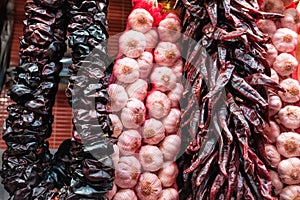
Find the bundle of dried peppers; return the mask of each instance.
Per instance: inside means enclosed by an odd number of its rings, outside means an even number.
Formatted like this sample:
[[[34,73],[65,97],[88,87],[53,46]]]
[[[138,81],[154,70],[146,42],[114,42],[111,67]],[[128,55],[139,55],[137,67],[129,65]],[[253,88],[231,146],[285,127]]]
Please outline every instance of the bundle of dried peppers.
[[[189,100],[183,112],[183,129],[189,131],[193,139],[185,141],[188,145],[186,151],[177,162],[181,171],[182,176],[178,178],[178,185],[180,189],[180,199],[273,199],[271,180],[266,167],[268,160],[265,153],[263,131],[269,122],[268,109],[268,99],[267,86],[282,91],[281,87],[270,78],[270,67],[265,58],[266,52],[266,44],[271,39],[259,30],[255,24],[256,20],[263,18],[270,19],[281,17],[281,15],[258,11],[259,6],[257,0],[235,0],[227,1],[207,0],[203,1],[197,0],[184,0],[176,2],[183,7],[182,17],[183,21],[183,33],[194,40],[186,39],[186,60],[184,68],[186,80],[186,85],[191,83],[192,89],[184,92],[185,98]],[[196,106],[200,107],[199,110],[192,109]]]

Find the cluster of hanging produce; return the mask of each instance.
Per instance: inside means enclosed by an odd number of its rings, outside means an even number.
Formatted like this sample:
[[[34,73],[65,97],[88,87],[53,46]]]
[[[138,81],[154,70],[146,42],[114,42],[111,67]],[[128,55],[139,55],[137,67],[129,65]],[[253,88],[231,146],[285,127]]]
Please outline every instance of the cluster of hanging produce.
[[[105,70],[107,64],[105,43],[100,43],[108,38],[106,17],[108,3],[104,1],[58,1],[27,0],[25,5],[26,19],[24,23],[24,36],[20,38],[20,49],[21,65],[16,69],[14,83],[8,95],[17,103],[8,107],[9,114],[4,129],[3,137],[8,147],[4,153],[1,174],[5,188],[9,193],[12,199],[76,199],[85,198],[100,199],[113,185],[113,173],[112,162],[109,156],[113,151],[111,142],[106,140],[108,134],[112,134],[112,126],[108,116],[108,109],[104,106],[110,101],[106,90],[108,83]],[[69,33],[69,45],[72,49],[73,64],[70,68],[72,73],[67,93],[70,104],[81,104],[74,108],[74,139],[64,141],[53,158],[49,151],[49,146],[47,140],[51,135],[51,126],[53,121],[52,110],[59,81],[58,75],[62,68],[60,61],[66,49],[66,34],[67,26]],[[79,94],[79,92],[86,92],[81,88],[87,88],[92,82],[96,88],[91,89],[91,93],[96,91],[97,95],[91,96]],[[94,52],[93,56],[86,61],[82,70],[82,62],[97,45],[99,50]],[[89,120],[94,117],[98,123],[94,126],[89,125]],[[96,159],[92,154],[91,150],[101,152]],[[74,95],[74,83],[77,87],[78,96]],[[91,115],[90,110],[96,111]],[[76,76],[79,70],[81,75]]]
[[[20,64],[15,71],[15,77],[13,81],[13,85],[8,94],[15,103],[8,106],[8,116],[4,126],[3,137],[7,146],[2,158],[3,163],[1,172],[2,182],[5,188],[13,199],[30,199],[34,194],[33,189],[43,180],[51,162],[52,156],[49,151],[49,145],[47,139],[51,136],[53,118],[52,114],[52,110],[55,100],[55,95],[58,88],[59,80],[58,75],[62,68],[60,61],[66,49],[65,38],[66,40],[66,18],[62,0],[58,1],[28,0],[25,4],[24,34],[20,39]]]
[[[133,10],[128,17],[127,30],[119,37],[119,55],[113,67],[111,81],[108,91],[111,101],[111,111],[114,112],[110,116],[114,126],[113,137],[118,138],[113,159],[115,170],[115,184],[113,189],[107,194],[107,198],[115,200],[133,199],[178,199],[176,181],[178,170],[175,160],[181,146],[181,140],[179,129],[181,114],[179,102],[182,96],[183,88],[181,81],[183,64],[179,47],[177,42],[181,36],[181,27],[179,18],[173,13],[162,14],[155,4],[139,1],[135,1]]]
[[[274,190],[274,194],[282,200],[294,199],[299,198],[300,185],[300,137],[299,133],[300,123],[300,108],[298,103],[300,99],[300,86],[298,80],[294,79],[298,66],[298,62],[295,56],[295,51],[298,44],[299,20],[299,14],[292,1],[287,1],[265,0],[261,6],[261,10],[274,13],[283,14],[282,18],[274,20],[262,19],[257,22],[258,28],[260,29],[272,39],[272,43],[267,45],[267,60],[271,67],[271,77],[275,82],[280,84],[287,92],[282,92],[270,89],[268,90],[269,96],[269,108],[270,122],[265,131],[265,136],[267,139],[265,146],[265,151],[270,164],[268,168],[271,178]]]
[[[198,42],[186,41],[186,60],[184,69],[188,82],[195,89],[188,92],[194,92],[195,100],[188,96],[183,97],[190,100],[189,104],[199,104],[199,112],[192,109],[185,110],[183,114],[188,113],[192,117],[183,120],[189,122],[192,132],[189,133],[195,138],[190,142],[184,155],[178,160],[179,168],[182,172],[178,185],[181,190],[179,199],[274,199],[270,175],[266,167],[271,165],[265,150],[266,141],[264,132],[269,122],[268,87],[284,93],[284,86],[278,84],[270,78],[271,72],[269,64],[265,58],[267,54],[267,44],[271,39],[265,34],[259,30],[255,22],[260,19],[278,19],[281,15],[258,11],[260,5],[255,1],[234,0],[228,1],[214,1],[210,0],[202,1],[183,0],[179,2],[183,7],[183,33]]]

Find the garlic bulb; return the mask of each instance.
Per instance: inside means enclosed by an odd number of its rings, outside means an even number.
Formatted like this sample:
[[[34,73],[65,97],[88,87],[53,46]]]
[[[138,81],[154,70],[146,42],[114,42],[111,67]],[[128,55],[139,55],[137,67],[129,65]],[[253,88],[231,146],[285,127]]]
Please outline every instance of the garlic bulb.
[[[180,151],[181,143],[181,138],[177,135],[168,135],[170,136],[166,136],[164,140],[160,143],[159,148],[163,154],[165,160],[170,161],[174,161],[177,155]]]
[[[280,194],[280,200],[299,200],[300,198],[300,186],[296,185],[290,185],[292,186],[288,186],[284,188]]]
[[[176,133],[178,131],[181,119],[181,111],[179,109],[173,108],[172,108],[169,113],[162,121],[165,128],[165,130],[167,134]]]
[[[269,121],[270,125],[266,124],[266,127],[264,131],[264,134],[270,143],[275,143],[277,138],[280,134],[280,128],[276,122],[272,121]]]
[[[298,133],[292,132],[282,132],[278,137],[276,143],[277,149],[280,154],[288,158],[300,156],[300,136]]]
[[[272,66],[275,60],[278,55],[278,51],[277,50],[274,46],[275,45],[270,44],[266,44],[267,50],[266,60],[267,60],[270,66]]]
[[[126,83],[131,83],[135,81],[139,78],[139,66],[136,60],[129,58],[126,57],[118,60],[117,60],[113,67],[113,73],[116,78],[120,81]]]
[[[283,183],[290,185],[297,184],[299,184],[300,182],[300,159],[295,157],[293,158],[289,158],[280,162],[278,166],[278,172],[279,176]]]
[[[117,144],[121,154],[124,155],[132,155],[140,148],[142,139],[140,134],[135,130],[128,130],[126,131],[125,131],[119,136]]]
[[[164,139],[165,135],[165,129],[161,121],[159,121],[153,118],[149,118],[151,119],[146,120],[144,124],[142,129],[143,141],[148,144],[157,144]]]
[[[270,97],[269,95],[268,105],[269,103],[269,115],[272,116],[276,114],[282,107],[282,102],[279,96],[275,95],[271,95]]]
[[[130,188],[134,187],[137,183],[141,172],[141,166],[138,160],[133,156],[129,156],[125,157],[121,157],[117,166],[115,169],[115,181],[116,185],[122,188]]]
[[[175,63],[175,64],[171,66],[171,68],[176,76],[177,77],[177,81],[180,82],[181,82],[182,78],[183,70],[183,63],[182,59],[178,59]]]
[[[130,98],[125,108],[122,109],[121,116],[121,120],[123,124],[123,126],[129,129],[135,129],[141,126],[144,122],[145,121],[146,109],[143,102],[139,100],[134,98]]]
[[[158,27],[158,31],[161,41],[172,42],[174,43],[175,42],[180,38],[181,34],[181,29],[180,20],[178,19],[170,18],[166,18],[162,20],[161,20]]]
[[[278,94],[281,98],[283,102],[290,103],[295,103],[300,100],[300,85],[298,81],[294,79],[290,78],[288,78],[283,80],[282,80],[280,84],[286,91],[287,92],[280,92],[279,90]]]
[[[171,103],[168,97],[163,93],[159,91],[153,91],[153,92],[149,94],[146,100],[146,106],[148,110],[150,117],[155,117],[153,118],[159,119],[164,117],[169,113],[171,105]]]
[[[146,81],[142,79],[137,79],[136,81],[130,84],[126,87],[127,95],[128,93],[129,98],[133,98],[137,99],[141,101],[143,101],[147,95],[148,85]]]
[[[109,114],[109,117],[112,123],[113,127],[113,132],[112,137],[114,137],[118,138],[120,134],[121,134],[123,130],[123,126],[121,122],[121,121],[117,115],[113,114]],[[125,107],[124,105],[123,107]],[[126,102],[127,104],[127,101]]]
[[[261,5],[261,9],[266,12],[275,13],[277,13],[282,14],[284,9],[284,6],[282,1],[280,0],[264,0]]]
[[[292,129],[296,129],[300,127],[300,107],[291,105],[287,105],[278,112],[278,116],[281,124],[285,126],[287,128]]]
[[[181,99],[183,95],[183,91],[184,89],[182,84],[180,83],[176,83],[176,87],[167,94],[167,97],[170,99],[171,103],[171,107],[174,108],[179,107],[179,102]]]
[[[139,199],[146,200],[157,200],[160,195],[162,191],[162,188],[161,183],[157,176],[155,174],[148,172],[146,172],[141,175],[138,183],[136,187],[135,186],[135,190]]]
[[[152,69],[153,65],[153,57],[152,53],[148,52],[143,52],[141,56],[137,59],[137,62],[139,66],[139,78],[142,79],[146,80]]]
[[[276,148],[276,147],[270,144],[265,144],[265,151],[267,158],[270,163],[271,166],[275,168],[277,168],[278,165],[281,161],[281,157]]]
[[[275,23],[271,20],[265,19],[261,19],[257,22],[257,26],[261,31],[269,36],[271,36],[275,33],[277,29]]]
[[[177,45],[169,42],[160,42],[154,51],[154,58],[155,62],[159,65],[167,66],[171,66],[175,64],[175,62],[179,59],[181,55]]]
[[[115,143],[113,146],[114,152],[111,156],[113,163],[114,167],[116,167],[118,163],[120,158],[120,153],[119,148]]]
[[[269,174],[271,178],[272,185],[274,189],[275,195],[277,195],[282,191],[283,185],[283,184],[280,179],[277,172],[271,170],[270,169]]]
[[[297,33],[287,28],[279,28],[281,29],[277,29],[272,38],[272,41],[277,50],[281,52],[292,52],[295,48],[297,45],[298,41],[298,37]]]
[[[163,187],[171,187],[176,181],[176,179],[178,175],[178,168],[175,162],[169,161],[164,163],[162,168],[160,169],[158,173],[158,177],[160,180]]]
[[[166,67],[155,67],[150,77],[150,82],[153,84],[154,88],[160,91],[165,92],[169,91],[176,87],[176,76],[170,68]]]
[[[279,84],[279,77],[277,73],[274,69],[271,68],[271,79],[275,82]]]
[[[150,50],[150,51],[155,48],[158,41],[158,34],[155,29],[151,29],[151,30],[145,33],[144,34],[146,38],[146,50]]]
[[[298,32],[300,25],[299,13],[298,12],[295,8],[287,8],[283,13],[284,17],[280,19],[281,21],[281,27],[286,28],[288,28],[296,32]]]
[[[139,159],[142,166],[144,170],[152,172],[159,170],[163,165],[163,155],[159,148],[156,146],[148,145],[144,145],[146,146],[142,146],[139,152]]]
[[[163,189],[161,194],[158,200],[179,200],[178,191],[174,188],[165,188],[167,189]]]
[[[114,200],[137,200],[137,197],[134,191],[130,189],[122,189],[118,191],[115,195],[113,199]]]
[[[111,109],[113,112],[117,112],[124,108],[126,105],[128,100],[128,96],[123,86],[116,84],[110,84],[107,90],[108,94],[110,98],[111,105]],[[113,119],[115,119],[114,116]]]
[[[123,53],[126,56],[130,58],[138,58],[144,51],[146,47],[146,38],[144,34],[143,33],[132,30],[130,30],[125,32],[120,36],[119,41],[119,51]]]
[[[117,187],[115,183],[113,183],[113,188],[106,193],[105,195],[105,199],[112,200],[117,191]]]
[[[298,66],[298,62],[296,58],[290,54],[286,53],[281,53],[281,54],[277,56],[273,64],[273,69],[279,74],[277,75],[284,76],[288,76],[292,74],[297,68]]]
[[[148,31],[152,28],[152,25],[154,20],[150,13],[146,10],[142,8],[137,8],[132,11],[128,17],[128,23],[131,28],[131,29],[144,33]]]

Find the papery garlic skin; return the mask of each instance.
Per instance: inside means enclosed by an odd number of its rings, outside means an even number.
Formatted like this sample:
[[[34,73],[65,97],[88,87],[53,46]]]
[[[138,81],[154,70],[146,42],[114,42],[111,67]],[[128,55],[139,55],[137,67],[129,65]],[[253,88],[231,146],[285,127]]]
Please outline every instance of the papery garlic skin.
[[[275,46],[278,51],[283,52],[291,52],[294,50],[298,43],[298,34],[295,32],[287,28],[279,28],[281,29],[277,29],[272,38],[273,45]]]
[[[142,146],[139,152],[139,159],[142,166],[145,171],[155,172],[156,171],[160,169],[163,165],[163,155],[159,148],[156,146],[149,145],[146,145]]]
[[[275,95],[271,95],[270,97],[269,95],[269,101],[268,99],[269,107],[269,115],[272,116],[279,112],[279,111],[282,107],[282,102],[279,96]]]
[[[286,187],[281,191],[280,196],[280,200],[298,200],[300,197],[300,186],[298,185],[291,185]]]
[[[286,53],[281,53],[281,54],[277,56],[273,64],[273,69],[277,72],[279,76],[288,76],[292,74],[297,68],[298,66],[298,62],[296,58],[290,54]]]
[[[132,30],[130,30],[125,32],[120,36],[119,41],[119,51],[123,53],[126,56],[130,58],[138,58],[144,51],[146,47],[146,38],[144,34],[140,32]]]
[[[180,20],[178,19],[170,18],[166,18],[162,20],[161,20],[158,27],[158,31],[161,41],[172,42],[174,43],[175,42],[180,38],[181,34],[181,29]]]
[[[299,101],[300,99],[300,85],[298,81],[294,79],[290,78],[289,78],[282,80],[280,84],[286,91],[287,92],[283,92],[279,91],[278,94],[281,98],[283,102],[290,103],[295,103]]]
[[[167,189],[163,189],[161,195],[158,200],[179,200],[179,198],[178,191],[174,188],[165,188]]]
[[[113,132],[112,137],[114,137],[118,138],[122,132],[123,130],[123,126],[121,121],[117,115],[113,114],[109,114],[109,117],[112,123],[113,127]],[[125,106],[127,103],[126,101],[126,103]]]
[[[280,19],[281,25],[281,27],[286,28],[288,28],[296,32],[298,32],[300,25],[299,13],[298,12],[295,8],[287,8],[283,13],[284,17]]]
[[[137,8],[132,11],[128,17],[128,23],[131,29],[144,33],[149,31],[152,27],[153,22],[154,20],[150,13],[146,10],[142,8]]]
[[[178,168],[175,162],[169,161],[167,162],[165,162],[162,167],[159,171],[158,173],[158,177],[160,180],[163,187],[171,187],[176,181],[176,179],[178,175]]]
[[[146,120],[143,126],[142,131],[143,141],[148,144],[157,144],[163,140],[165,136],[165,129],[161,121],[159,121],[153,118],[149,118],[151,119]]]
[[[154,51],[154,58],[155,62],[159,65],[166,66],[171,66],[175,64],[175,63],[181,56],[180,52],[176,44],[175,44],[168,42],[160,42]]]
[[[300,107],[291,105],[287,105],[278,112],[278,116],[281,124],[285,126],[287,128],[292,129],[296,129],[300,127]]]
[[[171,106],[171,102],[167,96],[163,93],[159,91],[153,91],[153,92],[149,94],[146,100],[146,106],[148,110],[150,117],[157,118],[155,119],[160,119],[164,117],[169,113]]]
[[[281,161],[281,157],[276,148],[276,147],[270,144],[265,144],[265,150],[266,156],[269,162],[272,167],[277,168],[278,165]]]
[[[117,187],[115,183],[113,183],[113,188],[106,193],[105,195],[105,199],[112,200],[117,191]]]
[[[277,73],[274,69],[271,68],[271,79],[275,82],[279,84],[279,77]]]
[[[145,121],[146,109],[143,102],[139,100],[134,98],[129,98],[126,107],[122,109],[121,116],[121,120],[123,124],[123,126],[129,129],[136,129],[141,126],[144,122]]]
[[[113,163],[114,167],[116,167],[119,161],[120,157],[120,152],[119,148],[115,143],[113,146],[114,152],[111,156]]]
[[[177,82],[181,82],[182,81],[183,67],[183,63],[182,59],[178,59],[175,63],[175,64],[170,67],[173,71],[175,75],[177,78]]]
[[[283,184],[280,179],[277,172],[276,172],[272,170],[271,171],[270,169],[269,174],[271,178],[272,185],[274,189],[275,195],[277,195],[282,191],[283,185]]]
[[[176,76],[170,68],[166,67],[155,67],[150,77],[150,80],[153,85],[155,89],[160,91],[165,92],[169,91],[175,88],[176,86]]]
[[[267,138],[270,143],[275,143],[277,139],[277,138],[280,134],[280,129],[279,125],[275,122],[274,121],[270,121],[270,125],[267,124],[265,129],[264,132],[265,137]]]
[[[115,184],[120,187],[125,189],[134,187],[137,183],[141,172],[141,166],[138,160],[133,156],[126,156],[122,157],[121,157],[117,166],[115,169]]]
[[[125,57],[116,61],[115,65],[114,63],[113,72],[114,76],[120,81],[126,83],[131,83],[135,81],[139,78],[139,66],[136,60],[129,58]]]
[[[128,101],[128,96],[123,86],[116,84],[110,84],[107,90],[108,94],[110,98],[111,104],[111,111],[116,112],[117,112],[124,108],[126,105]],[[115,119],[114,117],[113,119]]]
[[[270,44],[266,44],[267,50],[266,60],[267,60],[270,66],[272,66],[275,60],[278,55],[278,52],[274,45]]]
[[[182,84],[180,83],[176,83],[176,87],[167,94],[167,97],[170,99],[171,103],[171,107],[174,108],[179,107],[179,102],[181,99],[183,95],[183,91],[184,89]]]
[[[158,34],[155,29],[152,29],[147,32],[145,33],[144,34],[146,38],[146,50],[151,50],[155,48],[158,42]]]
[[[142,79],[146,80],[152,69],[153,65],[153,57],[152,53],[148,52],[143,52],[141,56],[137,59],[137,62],[139,66],[139,78]]]
[[[181,144],[181,140],[180,136],[176,135],[168,135],[170,136],[166,136],[164,140],[160,143],[159,148],[163,154],[165,160],[168,161],[174,161],[177,155],[180,151]]]
[[[139,181],[135,188],[135,190],[139,199],[146,200],[157,200],[160,195],[162,191],[162,188],[161,183],[157,176],[155,174],[148,172],[144,172],[146,173],[141,174]]]
[[[269,36],[271,36],[276,32],[277,28],[275,24],[272,20],[265,19],[261,19],[256,23],[257,25],[257,26],[261,31]]]
[[[136,81],[130,84],[126,87],[126,91],[129,97],[129,98],[133,98],[138,99],[138,100],[143,101],[147,95],[148,85],[146,81],[142,79],[137,79]]]
[[[140,148],[141,144],[142,138],[138,131],[134,130],[126,130],[128,131],[123,131],[121,135],[119,136],[117,144],[120,152],[123,155],[132,155]]]
[[[282,132],[278,137],[276,142],[276,146],[279,153],[285,157],[289,158],[293,157],[297,157],[300,156],[300,136],[298,133],[294,132]]]
[[[172,108],[169,113],[166,117],[162,119],[163,124],[165,128],[165,130],[167,134],[176,133],[178,130],[180,125],[181,117],[181,111],[179,109],[173,108]]]
[[[299,184],[300,182],[300,159],[295,157],[293,158],[289,158],[280,162],[278,166],[278,174],[283,183],[290,185],[297,184]]]
[[[266,12],[275,13],[277,13],[282,14],[284,9],[284,6],[282,1],[280,0],[267,0],[263,1],[261,5],[261,9]]]
[[[115,195],[113,199],[114,200],[138,200],[136,195],[134,191],[131,189],[122,189],[118,191]]]

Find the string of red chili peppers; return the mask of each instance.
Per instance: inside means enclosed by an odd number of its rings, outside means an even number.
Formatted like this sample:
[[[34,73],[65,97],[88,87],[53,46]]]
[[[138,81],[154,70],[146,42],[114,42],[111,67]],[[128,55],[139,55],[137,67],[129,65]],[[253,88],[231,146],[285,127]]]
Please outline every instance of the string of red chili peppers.
[[[178,185],[180,189],[180,199],[253,199],[273,199],[271,180],[266,167],[268,161],[265,154],[263,142],[263,133],[265,126],[269,121],[268,112],[267,86],[280,90],[282,89],[270,79],[270,67],[264,57],[266,53],[266,44],[270,39],[257,28],[255,21],[261,18],[271,18],[280,17],[280,15],[260,12],[256,0],[233,0],[229,1],[211,0],[180,0],[179,4],[183,7],[182,19],[183,23],[183,33],[188,37],[192,38],[197,42],[185,44],[187,58],[184,69],[188,84],[192,85],[192,91],[185,91],[185,94],[193,93],[197,98],[196,100],[187,95],[186,97],[190,102],[184,107],[183,118],[184,129],[190,132],[193,140],[185,142],[189,144],[185,153],[178,161],[179,166],[182,176],[178,178]],[[198,103],[199,110],[192,109]]]

